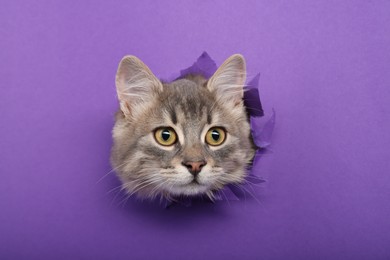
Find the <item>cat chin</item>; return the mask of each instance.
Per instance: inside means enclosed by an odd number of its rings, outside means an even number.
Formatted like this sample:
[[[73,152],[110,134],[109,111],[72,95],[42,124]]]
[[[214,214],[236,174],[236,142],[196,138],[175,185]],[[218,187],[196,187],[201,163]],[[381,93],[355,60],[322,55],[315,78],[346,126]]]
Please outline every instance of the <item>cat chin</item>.
[[[191,183],[186,185],[180,186],[171,186],[167,191],[169,194],[179,196],[179,195],[194,196],[203,194],[209,191],[210,187],[209,186],[193,183]]]

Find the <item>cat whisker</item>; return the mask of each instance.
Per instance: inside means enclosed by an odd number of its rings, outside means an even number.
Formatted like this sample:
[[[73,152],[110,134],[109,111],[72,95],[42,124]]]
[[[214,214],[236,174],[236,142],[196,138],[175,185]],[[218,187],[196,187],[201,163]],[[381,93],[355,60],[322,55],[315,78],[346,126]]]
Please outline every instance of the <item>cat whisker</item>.
[[[225,198],[225,199],[227,202],[230,208],[231,206],[230,202],[223,189],[220,190],[220,191],[223,195]]]
[[[244,185],[241,185],[233,184],[233,186],[240,188],[240,187],[245,190],[248,194],[252,196],[252,198],[254,198],[258,204],[262,204],[254,194],[252,193],[247,189],[246,189]]]
[[[153,194],[153,198],[155,198],[158,193],[155,193],[159,190],[158,189],[162,188],[160,187],[164,185],[169,181],[167,180],[162,181],[164,182],[159,183],[152,189],[150,193]]]
[[[118,203],[117,206],[122,205],[122,209],[130,197],[132,195],[128,195]]]
[[[144,181],[138,184],[134,187],[132,187],[132,192],[131,190],[130,195],[132,195],[145,188],[156,183],[158,183],[162,180],[161,179],[157,179],[153,180],[154,179],[150,180],[151,179]]]
[[[213,202],[215,202],[215,195],[213,191],[211,190],[210,190],[206,192],[207,197]]]
[[[243,192],[244,196],[244,201],[246,204],[247,200],[247,196],[246,193],[243,188],[242,185],[236,185],[234,186],[238,188]]]
[[[116,167],[112,169],[101,177],[96,183],[97,184],[101,181],[111,173],[114,172],[114,171],[128,163],[129,162],[125,162]]]
[[[115,191],[121,188],[123,188],[122,185],[120,185],[111,189],[107,192],[106,193],[107,195],[110,194],[110,193]]]
[[[221,175],[220,178],[228,183],[232,182],[234,183],[238,183],[242,182],[242,177],[231,175],[230,174],[228,178],[226,175]]]
[[[116,193],[114,197],[111,201],[110,205],[114,204],[113,203],[116,199],[121,192],[122,194],[122,192],[124,189],[122,185],[118,187],[122,188],[120,189],[116,189]]]
[[[253,183],[247,180],[245,180],[242,185],[247,185],[251,187],[253,186],[260,187],[260,183]]]

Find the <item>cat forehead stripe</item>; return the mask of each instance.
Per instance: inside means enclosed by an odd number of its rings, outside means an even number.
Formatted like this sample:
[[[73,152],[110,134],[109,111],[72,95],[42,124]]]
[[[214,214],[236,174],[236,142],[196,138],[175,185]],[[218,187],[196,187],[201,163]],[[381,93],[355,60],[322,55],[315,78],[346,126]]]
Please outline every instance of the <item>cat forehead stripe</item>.
[[[172,122],[172,123],[176,125],[177,123],[177,118],[176,111],[174,109],[170,109],[172,110],[169,110],[170,115]]]

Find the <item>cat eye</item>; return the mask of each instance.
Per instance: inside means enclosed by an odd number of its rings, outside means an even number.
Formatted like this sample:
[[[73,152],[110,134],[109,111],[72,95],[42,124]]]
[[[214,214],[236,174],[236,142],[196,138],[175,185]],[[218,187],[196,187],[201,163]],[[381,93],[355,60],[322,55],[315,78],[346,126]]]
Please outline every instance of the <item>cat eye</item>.
[[[223,128],[217,127],[213,127],[206,133],[206,137],[205,139],[207,144],[214,146],[216,146],[220,145],[225,141],[226,137],[226,132]]]
[[[177,136],[175,132],[172,128],[166,127],[162,128],[160,128],[156,130],[155,129],[154,136],[156,141],[161,145],[165,146],[169,146],[173,145],[176,141],[177,140]]]

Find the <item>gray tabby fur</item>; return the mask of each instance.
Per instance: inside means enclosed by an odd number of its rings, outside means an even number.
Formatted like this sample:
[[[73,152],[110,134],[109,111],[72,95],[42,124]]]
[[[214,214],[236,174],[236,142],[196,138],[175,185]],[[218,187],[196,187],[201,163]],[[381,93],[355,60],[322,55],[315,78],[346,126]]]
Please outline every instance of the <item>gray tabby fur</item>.
[[[127,56],[123,58],[119,66],[116,79],[117,92],[121,108],[116,114],[113,132],[113,143],[111,158],[112,165],[121,181],[123,189],[130,194],[135,194],[142,198],[150,198],[161,197],[171,200],[178,196],[191,196],[205,194],[213,199],[214,192],[221,189],[227,184],[237,184],[242,183],[246,175],[246,167],[251,161],[255,152],[250,132],[250,128],[243,102],[243,87],[245,83],[245,62],[242,56],[236,54],[227,59],[209,80],[199,75],[191,75],[170,83],[164,83],[157,79],[146,65],[134,56]],[[178,142],[170,147],[160,146],[153,137],[154,130],[160,127],[172,127],[178,135]],[[227,132],[227,138],[221,146],[210,146],[205,143],[205,134],[213,126],[223,127]],[[181,163],[186,160],[193,161],[205,160],[206,164],[196,178],[198,183],[193,183],[194,176]]]

